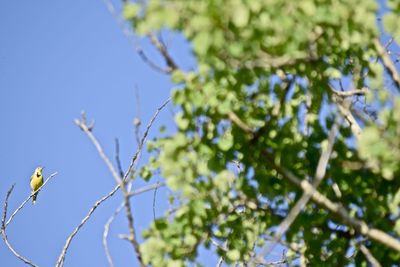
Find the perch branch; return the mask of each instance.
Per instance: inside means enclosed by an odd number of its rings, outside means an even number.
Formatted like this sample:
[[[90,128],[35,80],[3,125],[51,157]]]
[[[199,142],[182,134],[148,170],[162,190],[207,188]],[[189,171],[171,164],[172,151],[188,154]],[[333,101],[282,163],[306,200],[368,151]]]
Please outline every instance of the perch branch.
[[[4,203],[4,207],[2,220],[1,225],[1,235],[6,245],[13,254],[19,259],[30,266],[37,267],[37,265],[36,265],[21,255],[17,252],[16,251],[9,242],[7,237],[6,230],[6,226],[5,222],[7,215],[8,204],[8,200],[14,188],[15,184],[11,186],[12,187],[8,190]]]

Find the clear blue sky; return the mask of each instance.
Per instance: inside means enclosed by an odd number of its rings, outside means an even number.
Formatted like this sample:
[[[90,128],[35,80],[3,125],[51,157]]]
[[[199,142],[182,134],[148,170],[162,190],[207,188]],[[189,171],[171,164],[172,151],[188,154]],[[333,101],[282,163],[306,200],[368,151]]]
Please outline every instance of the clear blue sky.
[[[45,177],[57,171],[58,175],[39,194],[37,203],[34,207],[29,203],[17,216],[7,229],[9,240],[16,250],[40,266],[54,266],[67,237],[86,214],[94,202],[111,190],[115,183],[91,142],[73,123],[73,119],[79,117],[81,110],[85,110],[89,118],[96,119],[95,133],[109,157],[114,161],[114,138],[119,137],[122,163],[125,169],[136,149],[132,120],[137,114],[135,87],[140,93],[140,112],[144,127],[159,105],[168,98],[171,87],[168,77],[153,70],[140,60],[131,44],[122,33],[115,20],[108,11],[102,1],[8,1],[0,0],[0,167],[0,191],[1,207],[8,188],[15,182],[16,186],[10,200],[10,213],[30,194],[29,179],[36,166],[45,165]],[[65,266],[108,266],[101,242],[104,224],[120,202],[122,196],[118,194],[102,205],[73,241],[65,262]],[[136,260],[128,243],[117,238],[118,234],[127,233],[126,218],[122,215],[117,218],[110,232],[110,248],[117,266],[131,266]],[[138,233],[145,229],[152,218],[152,192],[136,197],[132,204]],[[172,39],[172,50],[179,64],[187,68],[191,66],[188,56],[188,47],[179,37]],[[0,242],[0,266],[26,266],[15,258],[2,242]],[[160,115],[149,136],[157,134],[160,125],[165,124],[173,130],[172,109],[170,105]],[[165,200],[168,192],[164,189],[158,192],[157,213],[161,214],[167,206]],[[144,47],[152,58],[156,54],[144,42]],[[135,187],[145,184],[140,181],[135,183]]]

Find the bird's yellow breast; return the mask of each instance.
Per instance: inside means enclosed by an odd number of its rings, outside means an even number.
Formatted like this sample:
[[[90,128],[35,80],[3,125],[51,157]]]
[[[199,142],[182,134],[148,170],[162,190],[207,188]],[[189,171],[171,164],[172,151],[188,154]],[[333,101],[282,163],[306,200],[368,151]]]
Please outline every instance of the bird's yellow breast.
[[[31,177],[30,186],[31,184],[32,191],[35,191],[40,188],[40,187],[43,183],[43,178],[40,174],[40,177],[38,177],[35,175]]]

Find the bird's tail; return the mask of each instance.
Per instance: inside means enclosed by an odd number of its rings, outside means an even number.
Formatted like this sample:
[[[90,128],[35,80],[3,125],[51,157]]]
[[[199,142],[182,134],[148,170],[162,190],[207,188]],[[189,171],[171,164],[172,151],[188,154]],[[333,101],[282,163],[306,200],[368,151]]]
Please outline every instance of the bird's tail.
[[[37,192],[33,195],[32,200],[32,205],[35,205],[37,196],[38,194],[38,192]]]

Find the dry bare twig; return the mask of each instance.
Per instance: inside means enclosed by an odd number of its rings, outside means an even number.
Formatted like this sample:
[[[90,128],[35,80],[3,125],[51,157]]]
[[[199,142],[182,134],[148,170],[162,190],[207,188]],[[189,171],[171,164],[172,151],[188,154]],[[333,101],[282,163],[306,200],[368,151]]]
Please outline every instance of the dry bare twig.
[[[122,166],[119,155],[119,142],[118,138],[115,138],[115,159],[118,171],[118,172],[120,179],[122,179],[124,175],[124,173],[122,167]]]
[[[348,91],[338,91],[334,89],[332,88],[334,87],[330,87],[333,93],[339,96],[343,97],[356,96],[360,96],[364,95],[368,92],[368,88],[356,89]]]
[[[151,191],[157,189],[166,185],[164,182],[157,182],[157,183],[145,186],[144,186],[133,191],[129,193],[129,197],[132,197],[140,194],[146,192]]]
[[[111,224],[124,206],[124,203],[121,203],[121,204],[115,211],[111,217],[109,218],[104,226],[103,239],[103,244],[105,251],[108,263],[112,267],[114,266],[110,251],[109,251],[107,239],[108,238],[109,230]],[[130,191],[130,189],[128,189],[129,195],[131,197],[159,188],[165,186],[165,183],[159,183],[158,181],[158,183],[146,186],[144,186],[133,191]]]
[[[23,201],[21,205],[15,210],[7,221],[5,225],[7,227],[10,223],[14,217],[25,205],[33,196],[35,194],[41,190],[47,183],[50,179],[57,175],[57,172],[51,174],[44,182],[42,186],[35,191],[31,193],[31,194],[27,199]]]
[[[113,16],[125,37],[131,42],[142,61],[149,65],[150,67],[159,72],[167,74],[171,73],[171,69],[169,64],[167,68],[162,67],[155,63],[146,55],[137,38],[133,35],[131,30],[118,15],[115,7],[111,0],[103,0],[103,1],[111,15]]]
[[[158,182],[155,184],[157,185],[154,190],[153,197],[153,203],[152,207],[153,211],[153,219],[154,221],[156,217],[155,213],[156,199],[157,191],[159,187],[158,184],[160,183]]]
[[[115,266],[112,259],[111,254],[109,250],[107,238],[108,238],[109,230],[111,224],[122,209],[124,207],[124,203],[120,203],[122,204],[114,211],[113,215],[109,218],[104,226],[103,239],[103,245],[107,259],[108,263],[109,263],[110,267],[114,267]]]
[[[6,232],[6,225],[5,221],[7,216],[8,202],[8,200],[14,188],[15,184],[13,184],[8,191],[6,195],[6,197],[4,203],[3,218],[2,216],[1,228],[0,230],[2,238],[6,245],[13,254],[19,259],[30,266],[37,267],[37,265],[33,263],[21,255],[17,252],[16,251],[9,242],[8,239]]]
[[[89,219],[97,207],[103,202],[114,195],[123,185],[126,181],[134,166],[141,152],[150,129],[161,110],[170,102],[170,98],[162,104],[157,110],[149,122],[143,135],[140,143],[134,155],[131,160],[129,167],[120,183],[111,190],[108,194],[104,196],[95,203],[91,208],[86,216],[82,220],[79,224],[68,237],[56,263],[57,267],[63,266],[66,254],[71,243],[73,238]],[[109,167],[113,175],[117,173],[112,165],[112,164]],[[83,130],[86,129],[86,133],[91,133],[87,127],[84,127]],[[96,147],[99,153],[102,151],[101,147]],[[102,160],[110,162],[103,152],[105,158]],[[141,262],[140,253],[138,257]],[[78,120],[78,122],[78,127],[80,124]]]
[[[14,255],[22,261],[27,264],[31,266],[38,266],[33,263],[18,253],[16,251],[12,246],[8,240],[7,234],[6,233],[6,229],[7,227],[15,216],[35,194],[41,190],[47,183],[47,182],[57,174],[57,172],[52,174],[45,180],[45,181],[42,186],[35,191],[31,193],[31,195],[24,201],[22,203],[12,214],[6,223],[8,204],[8,200],[15,186],[15,184],[11,186],[6,195],[6,198],[4,203],[3,218],[2,216],[1,228],[0,230],[2,238],[7,246]]]
[[[178,67],[168,52],[166,47],[165,46],[158,38],[154,33],[151,33],[147,36],[149,36],[151,42],[157,49],[163,57],[168,67],[168,73],[170,73],[178,69]]]

